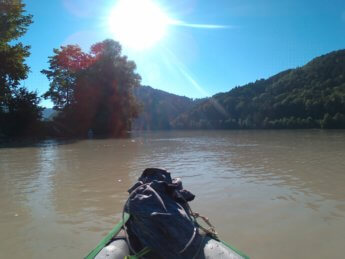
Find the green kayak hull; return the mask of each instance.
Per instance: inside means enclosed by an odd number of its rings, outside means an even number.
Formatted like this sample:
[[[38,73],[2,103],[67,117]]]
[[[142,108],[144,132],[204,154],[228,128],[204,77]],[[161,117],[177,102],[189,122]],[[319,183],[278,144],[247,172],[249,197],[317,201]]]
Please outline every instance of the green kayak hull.
[[[106,247],[113,238],[114,237],[120,232],[124,224],[126,223],[130,216],[129,214],[125,213],[123,219],[121,219],[119,223],[115,225],[115,226],[98,244],[85,258],[86,259],[94,259],[102,250],[102,249]],[[246,255],[242,252],[225,242],[221,240],[215,240],[215,242],[223,244],[232,253],[237,255],[238,257],[236,258],[240,258],[249,259],[249,256]]]

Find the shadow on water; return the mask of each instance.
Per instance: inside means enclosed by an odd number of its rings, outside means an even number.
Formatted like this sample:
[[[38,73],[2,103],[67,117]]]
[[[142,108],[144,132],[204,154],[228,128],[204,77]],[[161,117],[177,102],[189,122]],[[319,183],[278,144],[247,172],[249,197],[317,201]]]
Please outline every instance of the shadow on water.
[[[106,135],[96,135],[91,137],[85,138],[59,138],[37,139],[33,138],[13,139],[1,139],[0,137],[0,149],[3,148],[17,148],[40,147],[44,147],[56,145],[66,145],[78,143],[78,142],[86,140],[98,140],[127,139],[131,138],[131,137],[133,133],[131,132],[126,132],[126,133],[120,136],[116,137],[110,137]]]

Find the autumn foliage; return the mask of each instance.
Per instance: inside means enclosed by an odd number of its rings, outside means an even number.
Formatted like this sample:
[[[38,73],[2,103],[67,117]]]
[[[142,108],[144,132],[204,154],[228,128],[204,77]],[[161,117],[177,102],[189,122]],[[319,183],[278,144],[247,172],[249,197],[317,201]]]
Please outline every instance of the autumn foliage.
[[[49,90],[45,93],[44,97],[49,98],[53,101],[55,109],[59,111],[56,122],[63,134],[84,137],[90,130],[95,134],[99,136],[121,136],[131,128],[131,120],[137,116],[137,106],[134,98],[132,94],[134,88],[140,85],[140,76],[135,73],[136,66],[134,62],[128,60],[126,56],[121,55],[121,46],[116,42],[112,40],[106,40],[92,46],[89,53],[84,53],[78,45],[69,45],[54,50],[55,55],[49,58],[50,65],[49,70],[41,70],[51,82]]]

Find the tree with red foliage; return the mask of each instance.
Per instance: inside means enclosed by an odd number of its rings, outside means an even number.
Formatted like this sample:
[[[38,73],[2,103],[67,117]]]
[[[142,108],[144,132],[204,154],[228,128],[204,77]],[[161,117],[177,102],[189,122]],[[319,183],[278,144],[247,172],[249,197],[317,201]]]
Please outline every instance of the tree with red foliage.
[[[74,103],[74,97],[75,85],[77,76],[80,71],[86,68],[91,64],[93,59],[91,55],[84,53],[78,45],[66,45],[68,46],[63,46],[59,49],[54,49],[53,51],[55,55],[50,57],[49,58],[49,63],[50,65],[49,70],[42,70],[41,73],[45,74],[50,81],[51,81],[49,90],[42,96],[46,99],[50,98],[53,101],[55,110],[61,110],[65,109]]]
[[[119,43],[112,40],[106,40],[92,46],[89,53],[85,53],[77,46],[70,45],[54,51],[55,55],[49,58],[50,68],[42,71],[48,78],[51,82],[49,91],[45,93],[44,97],[49,98],[55,103],[55,109],[60,110],[57,120],[66,127],[69,131],[78,136],[85,136],[90,128],[96,135],[107,136],[119,136],[131,129],[131,120],[137,116],[137,105],[133,96],[133,88],[139,86],[141,78],[135,71],[136,67],[135,63],[128,60],[126,56],[121,55],[121,47]]]

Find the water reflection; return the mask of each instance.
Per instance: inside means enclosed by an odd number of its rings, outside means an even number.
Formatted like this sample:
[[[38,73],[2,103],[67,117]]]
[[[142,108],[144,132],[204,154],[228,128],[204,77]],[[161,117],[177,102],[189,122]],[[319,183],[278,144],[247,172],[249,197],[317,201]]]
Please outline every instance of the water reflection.
[[[203,171],[203,166],[208,173],[212,173],[212,178],[216,177],[230,179],[242,178],[251,181],[261,182],[265,184],[284,185],[294,190],[315,193],[325,196],[325,198],[344,200],[345,196],[345,190],[338,183],[344,181],[345,177],[344,171],[345,165],[345,146],[344,131],[328,132],[324,135],[322,131],[301,131],[297,132],[291,131],[259,131],[225,132],[219,132],[210,136],[201,136],[194,132],[188,132],[191,136],[171,139],[156,138],[143,148],[150,146],[149,152],[139,152],[141,156],[138,165],[160,164],[175,171],[181,171],[188,172],[188,169],[195,169]],[[333,192],[332,188],[339,188],[338,192]]]
[[[344,204],[345,164],[345,131],[238,131],[228,132],[216,131],[208,134],[204,132],[177,132],[173,139],[168,139],[166,133],[150,135],[148,139],[153,139],[149,145],[141,148],[147,152],[139,152],[140,155],[133,166],[133,171],[138,171],[142,165],[149,166],[156,164],[169,169],[184,180],[186,186],[198,195],[194,207],[214,219],[221,228],[221,234],[245,250],[261,258],[278,258],[305,257],[322,258],[331,254],[336,258],[341,256],[340,248],[345,236],[339,229],[345,227],[345,213],[339,210]],[[320,243],[322,238],[314,238],[322,233],[333,241],[332,245],[321,244],[319,249],[312,248],[314,243]],[[273,245],[277,247],[270,250],[261,249]],[[290,249],[282,244],[290,242]],[[188,175],[198,175],[189,179]],[[282,251],[287,252],[283,256]],[[309,250],[304,249],[309,246]]]
[[[196,194],[197,198],[192,204],[193,208],[211,218],[224,238],[236,246],[257,258],[327,257],[340,258],[345,237],[341,229],[345,229],[345,131],[311,131],[177,131],[134,134],[131,139],[108,140],[89,140],[59,144],[52,141],[45,142],[33,147],[0,149],[0,205],[2,209],[0,213],[1,240],[6,240],[0,244],[1,255],[15,257],[44,258],[49,250],[49,258],[74,257],[80,258],[107,232],[118,218],[127,195],[126,191],[146,167],[163,167],[173,172],[173,177],[182,177],[185,187]],[[16,249],[18,243],[22,244],[23,250]],[[324,243],[325,238],[330,242]]]

